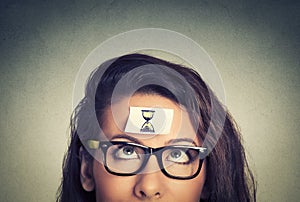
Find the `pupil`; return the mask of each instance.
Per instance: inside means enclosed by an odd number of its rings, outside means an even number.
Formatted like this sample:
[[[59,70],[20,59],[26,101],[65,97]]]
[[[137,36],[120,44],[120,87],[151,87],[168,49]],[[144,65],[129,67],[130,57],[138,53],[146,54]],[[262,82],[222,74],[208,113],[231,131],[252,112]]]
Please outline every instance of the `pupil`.
[[[129,147],[127,147],[123,149],[123,153],[127,155],[129,155],[133,153],[133,149]]]
[[[181,156],[181,152],[177,150],[175,152],[174,150],[171,154],[172,157],[175,158],[179,158]]]

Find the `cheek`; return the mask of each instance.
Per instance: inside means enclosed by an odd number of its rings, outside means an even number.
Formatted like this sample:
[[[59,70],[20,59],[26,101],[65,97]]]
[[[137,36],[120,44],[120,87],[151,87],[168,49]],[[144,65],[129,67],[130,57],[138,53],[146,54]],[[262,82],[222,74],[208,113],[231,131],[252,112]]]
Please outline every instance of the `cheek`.
[[[93,172],[95,183],[95,188],[97,201],[115,201],[119,200],[123,198],[128,198],[132,195],[132,191],[134,186],[134,178],[132,177],[124,177],[113,175],[108,173],[102,164],[96,161],[94,161]]]
[[[199,201],[200,199],[206,178],[206,166],[203,164],[200,172],[198,176],[190,180],[173,180],[172,185],[170,189],[170,192],[174,197],[177,201]]]

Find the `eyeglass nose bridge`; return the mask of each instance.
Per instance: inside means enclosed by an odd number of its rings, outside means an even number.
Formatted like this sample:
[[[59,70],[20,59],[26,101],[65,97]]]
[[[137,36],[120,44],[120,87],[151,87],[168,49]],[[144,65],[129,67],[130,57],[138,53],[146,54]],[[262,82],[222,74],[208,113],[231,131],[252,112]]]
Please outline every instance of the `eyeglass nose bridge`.
[[[145,155],[145,159],[141,167],[140,168],[137,172],[137,173],[141,173],[144,170],[148,163],[151,156],[154,155],[156,158],[156,160],[158,164],[160,171],[162,171],[166,176],[166,172],[163,165],[162,158],[162,154],[164,150],[164,148],[153,148],[149,147],[144,149],[146,150],[146,151],[144,155]]]

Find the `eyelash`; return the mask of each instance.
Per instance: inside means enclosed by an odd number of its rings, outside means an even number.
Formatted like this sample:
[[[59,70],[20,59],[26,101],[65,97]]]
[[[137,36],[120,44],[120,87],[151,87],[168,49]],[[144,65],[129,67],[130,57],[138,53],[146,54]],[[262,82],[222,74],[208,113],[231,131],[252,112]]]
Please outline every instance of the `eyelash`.
[[[114,151],[113,149],[113,154],[112,152],[114,158],[116,159],[123,160],[128,160],[131,158],[127,158],[129,159],[119,157],[118,154],[119,152],[123,152],[124,154],[124,148],[128,147],[128,145],[121,145],[123,146],[118,146]],[[134,153],[136,153],[136,156],[139,157],[139,156],[135,150],[133,149],[135,148],[132,148]]]

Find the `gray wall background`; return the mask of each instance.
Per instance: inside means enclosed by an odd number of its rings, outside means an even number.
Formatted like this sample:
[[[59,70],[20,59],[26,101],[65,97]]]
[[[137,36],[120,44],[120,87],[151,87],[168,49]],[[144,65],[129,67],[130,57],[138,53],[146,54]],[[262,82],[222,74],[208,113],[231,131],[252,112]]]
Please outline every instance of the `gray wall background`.
[[[68,140],[68,125],[72,107],[72,92],[76,74],[85,57],[99,44],[108,38],[122,32],[137,28],[156,27],[177,31],[193,39],[207,51],[215,62],[223,79],[227,98],[227,105],[240,127],[243,134],[248,156],[258,182],[258,201],[296,201],[300,196],[300,160],[299,149],[300,141],[299,132],[300,68],[299,63],[300,43],[300,18],[299,14],[300,4],[295,1],[176,1],[110,1],[55,1],[1,1],[0,20],[0,56],[1,60],[0,95],[0,201],[54,201],[61,174],[61,164]]]

